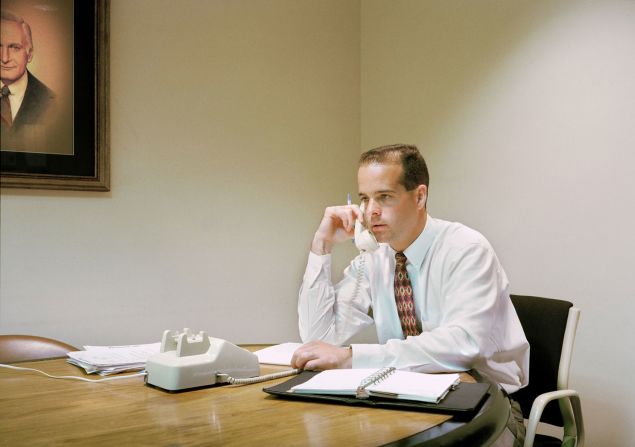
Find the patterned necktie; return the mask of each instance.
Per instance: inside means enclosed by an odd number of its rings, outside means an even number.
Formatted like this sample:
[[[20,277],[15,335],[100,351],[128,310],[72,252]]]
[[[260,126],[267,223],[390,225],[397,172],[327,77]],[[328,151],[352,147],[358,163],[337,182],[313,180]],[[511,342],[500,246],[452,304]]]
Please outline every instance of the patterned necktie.
[[[421,334],[420,326],[417,320],[415,311],[412,286],[406,268],[407,257],[401,252],[395,254],[396,264],[394,282],[394,286],[395,298],[404,338],[411,336],[415,336]]]
[[[12,127],[12,120],[11,107],[9,98],[10,90],[6,85],[2,87],[1,92],[0,108],[1,116],[2,120],[6,123],[7,126]]]

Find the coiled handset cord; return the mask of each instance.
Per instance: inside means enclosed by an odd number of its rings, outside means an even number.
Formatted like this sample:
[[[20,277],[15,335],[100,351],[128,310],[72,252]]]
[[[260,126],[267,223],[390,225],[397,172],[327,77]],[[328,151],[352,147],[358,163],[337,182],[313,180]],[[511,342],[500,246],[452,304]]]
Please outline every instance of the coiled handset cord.
[[[357,274],[355,288],[353,295],[353,301],[357,299],[363,278],[364,273],[365,269],[365,259],[364,252],[360,252],[360,258],[359,267],[357,270]]]
[[[221,383],[228,383],[234,385],[245,385],[257,383],[276,379],[298,374],[303,371],[300,369],[294,369],[275,373],[273,373],[261,376],[249,378],[233,378],[227,374],[217,373],[216,376],[220,384]]]

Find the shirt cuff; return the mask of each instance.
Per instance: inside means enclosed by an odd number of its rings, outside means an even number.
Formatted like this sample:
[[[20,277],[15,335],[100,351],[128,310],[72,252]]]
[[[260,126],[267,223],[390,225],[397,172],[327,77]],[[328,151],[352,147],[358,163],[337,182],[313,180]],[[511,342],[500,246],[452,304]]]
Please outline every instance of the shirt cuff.
[[[375,368],[386,364],[384,357],[383,346],[379,344],[352,344],[352,368]]]
[[[309,256],[304,276],[304,284],[309,287],[312,287],[318,278],[322,277],[323,279],[330,280],[331,276],[331,254],[319,255],[309,251]]]

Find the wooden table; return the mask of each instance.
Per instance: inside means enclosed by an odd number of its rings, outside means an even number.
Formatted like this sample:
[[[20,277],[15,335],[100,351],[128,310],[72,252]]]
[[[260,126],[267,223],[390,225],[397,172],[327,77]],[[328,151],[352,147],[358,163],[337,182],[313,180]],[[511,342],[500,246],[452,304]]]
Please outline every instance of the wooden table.
[[[12,446],[65,445],[109,446],[134,445],[171,446],[252,446],[369,446],[389,444],[404,439],[432,445],[434,441],[425,441],[427,430],[440,424],[452,432],[456,427],[453,422],[441,424],[452,417],[440,414],[326,404],[276,398],[263,392],[261,388],[283,382],[288,378],[250,385],[227,385],[176,393],[170,393],[145,385],[142,377],[99,383],[51,379],[37,373],[0,368],[0,445]],[[40,369],[50,374],[87,376],[62,358],[15,365]],[[501,392],[488,400],[484,407],[496,407],[495,419],[506,420],[509,406]],[[261,375],[289,368],[261,365]],[[498,435],[505,426],[498,423],[488,429]],[[480,416],[461,426],[471,433],[470,427]]]

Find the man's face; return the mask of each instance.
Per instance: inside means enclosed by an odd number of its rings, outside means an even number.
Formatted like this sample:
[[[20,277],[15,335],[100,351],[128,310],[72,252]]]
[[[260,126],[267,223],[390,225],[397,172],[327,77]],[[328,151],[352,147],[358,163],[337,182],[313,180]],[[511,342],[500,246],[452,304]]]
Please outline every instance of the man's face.
[[[422,185],[408,192],[399,181],[403,170],[401,164],[390,163],[388,164],[373,164],[361,166],[358,171],[358,185],[361,202],[365,205],[365,221],[379,242],[389,243],[394,250],[402,251],[410,245],[419,235],[425,224],[425,203],[427,188]]]
[[[17,22],[1,20],[0,42],[1,58],[0,73],[0,77],[5,84],[9,85],[22,77],[26,70],[27,64],[31,61],[32,55],[32,50],[28,45],[25,34],[21,25]]]

